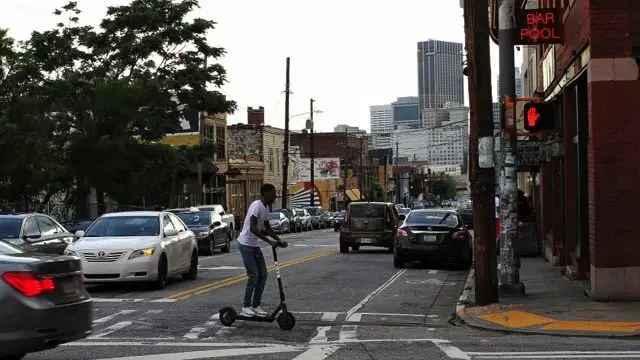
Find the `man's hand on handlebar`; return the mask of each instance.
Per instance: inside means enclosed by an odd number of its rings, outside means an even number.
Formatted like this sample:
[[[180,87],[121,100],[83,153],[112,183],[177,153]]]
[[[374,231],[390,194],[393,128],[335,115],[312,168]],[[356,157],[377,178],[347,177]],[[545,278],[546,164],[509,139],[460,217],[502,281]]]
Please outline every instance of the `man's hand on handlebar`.
[[[288,245],[288,243],[284,241],[280,240],[279,240],[272,242],[272,246],[275,248],[279,247],[286,248]]]

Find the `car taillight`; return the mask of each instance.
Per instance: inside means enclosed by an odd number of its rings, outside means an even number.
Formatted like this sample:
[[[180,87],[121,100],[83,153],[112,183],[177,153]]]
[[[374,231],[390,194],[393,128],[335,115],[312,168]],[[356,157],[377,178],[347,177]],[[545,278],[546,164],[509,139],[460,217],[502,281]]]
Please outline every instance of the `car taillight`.
[[[455,234],[454,232],[453,238],[457,240],[461,240],[465,238],[464,233],[462,232],[456,232]]]
[[[399,237],[407,237],[407,233],[406,231],[402,229],[398,229],[396,235]]]
[[[55,285],[52,278],[44,277],[36,277],[32,272],[7,272],[2,274],[2,278],[7,284],[26,297],[33,297],[38,296],[44,293],[55,291]]]

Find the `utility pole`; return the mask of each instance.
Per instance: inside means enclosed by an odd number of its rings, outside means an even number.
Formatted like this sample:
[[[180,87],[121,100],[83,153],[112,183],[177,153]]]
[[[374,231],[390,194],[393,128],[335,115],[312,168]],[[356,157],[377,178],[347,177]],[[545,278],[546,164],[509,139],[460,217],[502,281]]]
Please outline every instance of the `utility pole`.
[[[500,160],[501,169],[500,174],[500,221],[501,225],[500,242],[500,290],[511,293],[524,294],[525,290],[519,276],[520,262],[518,251],[517,214],[517,167],[516,163],[517,147],[517,139],[515,119],[509,119],[505,111],[505,105],[506,101],[515,103],[516,92],[515,81],[515,68],[513,34],[515,30],[514,12],[515,8],[515,0],[502,0],[499,9],[499,67],[500,71],[499,78],[500,88],[504,93],[500,100],[503,137]]]
[[[397,198],[396,200],[396,204],[399,204],[401,199],[400,179],[399,166],[399,144],[397,140],[396,142],[396,146],[395,167],[396,188],[396,194]]]
[[[290,118],[289,117],[289,107],[290,85],[290,59],[288,56],[286,59],[286,72],[285,95],[285,115],[284,138],[283,161],[283,174],[282,195],[281,208],[287,208],[288,186],[289,157],[289,138],[290,134],[289,125]]]
[[[474,230],[474,245],[476,304],[486,305],[499,301],[498,290],[495,233],[494,201],[495,193],[495,171],[493,167],[493,154],[492,93],[491,84],[488,9],[488,0],[464,0],[464,9],[467,63],[467,72],[469,88],[470,113],[469,163]]]
[[[363,138],[364,137],[360,136],[359,141],[360,153],[359,168],[359,188],[360,198],[361,202],[363,199],[364,185],[365,183],[364,174],[363,153],[364,155],[363,148]]]
[[[310,158],[310,176],[311,188],[310,207],[315,207],[315,159],[314,136],[314,99],[310,98],[310,123],[308,127],[310,131],[310,147],[311,151]]]
[[[345,150],[344,163],[343,184],[343,203],[345,206],[345,211],[346,209],[346,205],[348,197],[347,196],[347,192],[348,172],[348,168],[347,159],[349,155],[348,140],[348,128],[345,128]]]

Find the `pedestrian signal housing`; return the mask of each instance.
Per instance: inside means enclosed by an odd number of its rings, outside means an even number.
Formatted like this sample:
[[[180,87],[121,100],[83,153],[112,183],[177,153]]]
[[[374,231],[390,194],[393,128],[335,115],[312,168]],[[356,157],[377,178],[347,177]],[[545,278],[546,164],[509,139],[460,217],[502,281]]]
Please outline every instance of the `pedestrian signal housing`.
[[[524,127],[526,131],[535,132],[554,129],[555,125],[554,117],[555,113],[553,104],[540,102],[541,103],[528,103],[524,105]]]

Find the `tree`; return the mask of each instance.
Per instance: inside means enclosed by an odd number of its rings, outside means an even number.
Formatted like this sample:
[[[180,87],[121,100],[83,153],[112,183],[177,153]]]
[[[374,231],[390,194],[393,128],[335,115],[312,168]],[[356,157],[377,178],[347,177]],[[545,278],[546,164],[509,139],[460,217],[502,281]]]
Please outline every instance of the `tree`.
[[[457,190],[457,185],[455,179],[451,175],[444,173],[439,173],[433,175],[430,181],[431,183],[431,192],[441,198],[452,198],[456,196]]]
[[[98,29],[79,25],[81,12],[74,1],[54,12],[62,19],[56,28],[42,32],[34,32],[24,47],[24,55],[37,65],[41,72],[44,96],[48,105],[46,112],[53,121],[58,141],[64,144],[64,156],[74,176],[77,200],[83,200],[93,187],[99,196],[105,192],[120,201],[133,201],[132,196],[141,198],[138,186],[154,176],[174,175],[181,170],[181,160],[167,148],[153,143],[165,134],[180,129],[180,120],[198,121],[197,117],[203,111],[212,114],[232,112],[236,104],[216,89],[226,83],[226,74],[223,67],[215,61],[226,53],[224,49],[208,45],[207,34],[214,28],[215,22],[199,18],[187,20],[189,13],[198,6],[198,0],[134,0],[129,5],[109,7]],[[167,166],[166,170],[155,169],[161,164]]]

